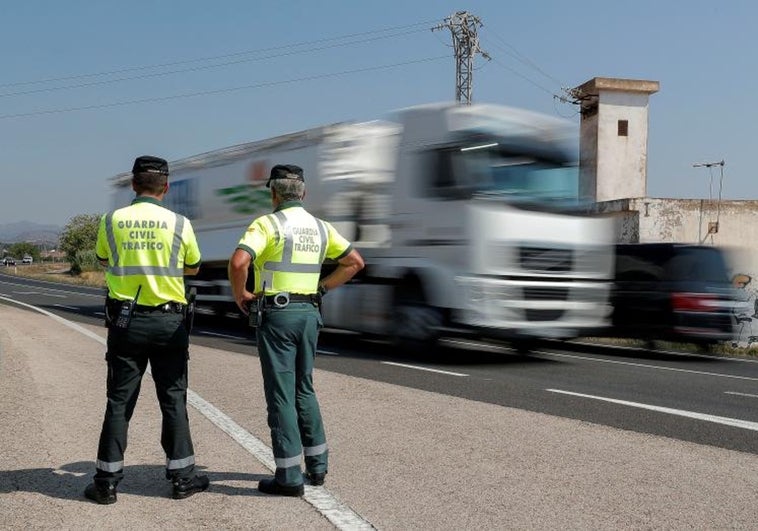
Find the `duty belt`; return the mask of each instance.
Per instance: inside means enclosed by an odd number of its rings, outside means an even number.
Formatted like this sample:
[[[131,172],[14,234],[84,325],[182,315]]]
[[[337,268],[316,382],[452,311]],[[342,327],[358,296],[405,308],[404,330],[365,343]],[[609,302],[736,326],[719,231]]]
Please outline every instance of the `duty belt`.
[[[266,306],[277,308],[282,308],[293,302],[308,302],[314,304],[320,304],[320,294],[300,294],[283,292],[273,295],[265,295],[265,302]]]
[[[175,302],[169,302],[161,305],[155,306],[136,305],[134,311],[141,313],[147,313],[159,311],[165,313],[181,313],[184,311],[185,305],[181,303]]]

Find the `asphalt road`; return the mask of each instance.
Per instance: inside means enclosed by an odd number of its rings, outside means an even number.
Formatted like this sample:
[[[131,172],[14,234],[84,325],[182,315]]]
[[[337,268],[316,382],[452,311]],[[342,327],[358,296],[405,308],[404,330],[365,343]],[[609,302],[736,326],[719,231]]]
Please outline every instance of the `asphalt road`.
[[[754,529],[758,518],[758,462],[755,443],[756,366],[755,362],[589,349],[578,351],[554,348],[523,358],[504,348],[455,344],[413,357],[401,357],[385,344],[330,333],[323,341],[314,376],[326,422],[331,464],[325,487],[307,487],[304,499],[285,499],[261,495],[254,486],[271,473],[272,462],[260,371],[247,329],[204,321],[196,328],[190,351],[190,421],[199,467],[212,480],[208,492],[180,502],[170,501],[162,467],[164,457],[159,446],[160,414],[147,377],[130,429],[124,481],[119,486],[119,503],[104,508],[83,500],[82,489],[90,481],[105,395],[104,337],[101,290],[29,281],[0,275],[0,529],[209,529],[710,529],[719,528]]]
[[[322,337],[317,367],[329,371],[477,401],[581,420],[598,424],[750,453],[758,455],[758,360],[587,346],[573,346],[569,350],[559,343],[549,343],[528,356],[518,355],[506,346],[449,340],[441,349],[410,357],[399,354],[386,343],[374,340],[363,340],[348,334],[326,332]],[[103,290],[37,281],[6,275],[0,272],[0,295],[40,307],[74,320],[89,323],[102,323]],[[199,316],[193,336],[194,344],[254,355],[252,334],[242,324]]]

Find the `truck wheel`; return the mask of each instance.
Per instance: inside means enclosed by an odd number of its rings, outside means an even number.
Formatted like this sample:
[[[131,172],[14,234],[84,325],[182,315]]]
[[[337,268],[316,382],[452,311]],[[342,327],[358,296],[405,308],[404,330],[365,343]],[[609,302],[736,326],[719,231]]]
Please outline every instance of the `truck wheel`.
[[[520,339],[511,341],[511,347],[515,350],[517,354],[522,355],[527,355],[532,353],[538,346],[539,340],[532,338],[527,339]]]
[[[395,324],[393,335],[395,345],[404,351],[416,354],[422,354],[436,345],[443,322],[443,316],[440,310],[422,303],[412,303],[402,302],[395,309]]]

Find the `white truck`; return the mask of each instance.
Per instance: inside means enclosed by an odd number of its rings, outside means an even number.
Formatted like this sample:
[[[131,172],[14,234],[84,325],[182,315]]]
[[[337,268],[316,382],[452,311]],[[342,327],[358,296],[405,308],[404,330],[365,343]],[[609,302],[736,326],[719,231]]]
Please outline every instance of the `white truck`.
[[[392,120],[334,124],[205,153],[170,163],[170,191],[165,200],[168,207],[191,218],[204,259],[200,275],[187,283],[197,287],[199,311],[236,315],[227,274],[227,262],[246,227],[256,216],[271,212],[270,191],[264,186],[273,164],[295,164],[304,168],[306,185],[305,206],[311,213],[331,222],[362,253],[367,266],[356,279],[326,296],[322,314],[327,327],[392,338],[404,346],[429,344],[446,335],[507,339],[526,349],[538,338],[571,338],[606,324],[612,268],[612,220],[586,214],[577,206],[578,172],[571,123],[524,110],[485,104],[464,105],[451,103],[423,105],[398,111]],[[133,197],[127,172],[114,177],[117,206],[128,204]]]

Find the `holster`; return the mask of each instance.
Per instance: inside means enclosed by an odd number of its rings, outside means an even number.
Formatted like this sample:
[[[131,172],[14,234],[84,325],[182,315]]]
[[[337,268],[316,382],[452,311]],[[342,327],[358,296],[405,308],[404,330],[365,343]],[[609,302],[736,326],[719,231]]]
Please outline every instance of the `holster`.
[[[112,331],[124,331],[128,328],[135,305],[135,301],[124,301],[113,299],[106,297],[105,306],[105,326]]]
[[[255,301],[250,304],[248,316],[248,325],[253,328],[256,328],[261,326],[263,319],[263,315],[265,311],[266,307],[266,297],[261,294]]]
[[[189,291],[187,298],[187,304],[184,310],[184,324],[188,335],[190,334],[194,324],[194,319],[196,307],[196,301],[197,291],[195,287],[191,287]]]
[[[124,301],[117,300],[106,296],[105,300],[104,309],[105,316],[104,319],[104,326],[108,328],[112,326],[114,323],[121,310],[121,306]]]

